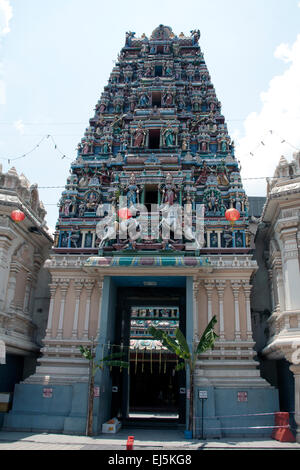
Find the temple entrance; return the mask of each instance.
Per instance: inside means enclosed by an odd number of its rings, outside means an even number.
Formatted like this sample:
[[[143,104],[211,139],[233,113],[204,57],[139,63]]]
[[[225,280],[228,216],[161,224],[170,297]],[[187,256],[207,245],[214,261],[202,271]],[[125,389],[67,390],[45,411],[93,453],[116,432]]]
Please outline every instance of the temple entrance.
[[[116,316],[116,344],[122,344],[126,353],[126,358],[130,365],[128,369],[112,370],[113,380],[113,388],[112,415],[120,418],[124,424],[129,425],[141,422],[145,425],[157,422],[183,423],[185,419],[185,371],[175,371],[178,359],[149,334],[148,327],[152,325],[167,332],[169,335],[173,336],[177,327],[185,331],[185,288],[168,288],[152,287],[134,288],[128,287],[126,288],[118,288],[118,298]]]
[[[179,397],[178,374],[175,370],[175,362],[164,360],[162,362],[158,360],[152,363],[148,360],[144,365],[142,361],[136,365],[134,359],[130,365],[130,387],[129,410],[129,418],[145,418],[168,419],[179,419]],[[142,370],[136,370],[138,366]]]

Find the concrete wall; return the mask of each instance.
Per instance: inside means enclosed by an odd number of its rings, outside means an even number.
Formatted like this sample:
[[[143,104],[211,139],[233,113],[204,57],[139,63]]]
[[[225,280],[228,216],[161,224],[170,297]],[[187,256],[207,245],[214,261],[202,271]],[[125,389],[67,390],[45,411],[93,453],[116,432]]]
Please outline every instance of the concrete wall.
[[[196,388],[195,392],[196,400],[195,406],[196,412],[196,436],[202,438],[202,400],[198,399],[199,394],[199,390],[207,390],[208,397],[203,404],[203,426],[204,438],[213,438],[232,437],[236,436],[243,437],[262,437],[260,436],[270,437],[274,426],[274,411],[279,407],[277,390],[270,388],[254,388],[250,387],[234,388],[225,388],[201,386]],[[247,392],[247,402],[238,402],[238,391]]]

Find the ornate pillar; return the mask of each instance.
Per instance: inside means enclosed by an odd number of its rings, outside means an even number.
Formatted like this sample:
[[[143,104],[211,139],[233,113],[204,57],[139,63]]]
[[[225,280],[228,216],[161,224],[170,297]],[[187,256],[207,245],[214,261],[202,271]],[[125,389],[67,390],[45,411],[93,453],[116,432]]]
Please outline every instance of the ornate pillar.
[[[221,247],[221,232],[219,231],[217,231],[218,243],[218,247]]]
[[[248,281],[243,281],[243,287],[246,299],[246,322],[247,336],[247,340],[249,341],[253,341],[252,331],[251,314],[250,297],[252,286],[253,285],[250,285]]]
[[[283,267],[284,279],[285,293],[286,311],[298,310],[300,302],[299,275],[299,259],[297,239],[297,227],[289,227],[287,228],[283,227],[280,234],[283,245],[282,256],[283,254]]]
[[[72,338],[77,339],[78,337],[78,324],[79,310],[80,298],[83,286],[84,285],[84,281],[80,279],[81,280],[76,280],[74,284],[75,292],[75,306],[73,323],[72,334]]]
[[[276,271],[276,280],[277,284],[278,300],[278,307],[280,311],[285,311],[285,304],[284,287],[283,276],[281,268],[277,270]]]
[[[103,277],[98,281],[97,286],[99,293],[99,304],[98,315],[97,328],[96,337],[96,341],[99,341],[100,334],[101,318],[102,299],[103,287]]]
[[[46,331],[46,339],[48,339],[52,337],[52,333],[53,315],[54,305],[55,295],[58,284],[58,280],[53,280],[53,282],[49,285],[50,295],[50,302],[49,309],[47,326]]]
[[[193,280],[193,331],[194,329],[193,340],[199,341],[199,323],[198,314],[199,316],[198,309],[198,299],[197,299],[199,288],[199,281],[197,277],[194,277]]]
[[[88,339],[89,322],[90,316],[90,308],[92,291],[94,286],[94,281],[86,281],[85,286],[87,296],[86,301],[85,319],[84,324],[83,338]]]
[[[0,276],[2,280],[0,287],[0,309],[3,310],[4,308],[6,291],[7,289],[7,267],[9,264],[9,252],[11,245],[11,240],[6,235],[2,234],[0,236]],[[1,228],[8,223],[8,218],[5,216],[0,216],[0,220]]]
[[[63,325],[65,306],[65,302],[66,296],[69,286],[69,280],[62,280],[60,284],[61,300],[59,318],[58,328],[57,332],[56,339],[62,339],[63,335]]]
[[[235,340],[239,341],[240,339],[241,341],[240,323],[239,308],[239,290],[241,286],[241,285],[240,281],[232,280],[231,281],[231,285],[234,298],[234,302],[235,320]]]
[[[28,315],[30,312],[29,306],[30,304],[30,297],[32,285],[33,278],[31,274],[29,272],[26,279],[26,281],[25,290],[23,306],[23,310],[24,314]]]
[[[211,231],[208,231],[206,232],[207,236],[207,248],[210,248],[210,237]]]
[[[271,302],[271,307],[272,313],[275,309],[277,304],[276,300],[276,293],[274,289],[274,282],[273,269],[268,269],[268,275],[270,292]]]
[[[219,303],[219,311],[220,331],[220,340],[223,341],[225,340],[224,315],[224,308],[223,310],[224,304],[223,306],[224,298],[224,292],[226,284],[227,283],[223,280],[216,280],[216,285],[218,293]]]
[[[92,247],[90,248],[94,248],[95,247],[96,239],[96,232],[94,231],[92,235],[93,236],[92,241]]]
[[[205,285],[208,301],[208,306],[207,304],[208,310],[208,321],[209,323],[212,318],[212,291],[214,287],[214,282],[212,281],[205,281]]]
[[[83,248],[85,247],[85,243],[86,233],[88,232],[84,231],[82,233],[82,242],[81,247]]]
[[[297,425],[296,436],[296,440],[299,444],[300,442],[300,364],[295,364],[297,365],[291,365],[290,368],[294,375],[294,379],[295,405],[295,414],[294,418]]]
[[[14,302],[16,286],[17,279],[17,275],[20,270],[18,266],[14,264],[12,264],[10,270],[7,291],[7,310],[14,309],[13,300]]]

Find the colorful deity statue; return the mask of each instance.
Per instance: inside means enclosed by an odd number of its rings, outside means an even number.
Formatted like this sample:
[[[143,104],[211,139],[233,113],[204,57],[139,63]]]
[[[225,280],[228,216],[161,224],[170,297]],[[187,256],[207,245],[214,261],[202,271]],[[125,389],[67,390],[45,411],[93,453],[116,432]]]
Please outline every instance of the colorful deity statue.
[[[169,172],[166,178],[166,181],[165,185],[163,189],[163,197],[162,201],[164,204],[173,205],[176,199],[176,187],[173,182],[173,178]]]
[[[126,32],[125,47],[131,47],[132,45],[132,39],[134,38],[135,34],[135,32],[134,32],[128,31],[130,32]]]
[[[105,184],[109,184],[111,181],[111,174],[109,170],[107,168],[104,163],[103,163],[101,167],[99,172],[98,173],[101,185]]]
[[[192,29],[191,34],[193,41],[193,45],[197,45],[199,41],[200,37],[200,31],[199,29],[197,30],[193,30]]]
[[[104,140],[102,148],[102,152],[105,154],[110,153],[111,151],[111,144],[108,138],[106,137]]]
[[[137,128],[133,133],[133,146],[136,147],[143,147],[145,144],[146,131],[142,128],[142,124],[140,123],[139,123]]]
[[[139,100],[139,106],[143,108],[148,107],[149,103],[149,96],[145,90],[144,89],[141,93]]]
[[[164,106],[168,107],[173,105],[173,95],[171,91],[169,89],[163,96],[163,102]]]
[[[138,202],[139,204],[139,188],[136,183],[136,178],[133,172],[130,177],[129,183],[125,188],[127,200],[127,203],[128,207],[135,206]]]
[[[170,147],[175,145],[175,133],[170,124],[169,122],[167,128],[163,130],[162,134],[163,134],[164,145],[167,147]]]
[[[173,70],[170,62],[166,62],[164,65],[164,75],[167,76],[171,76],[173,72]]]
[[[208,176],[210,172],[210,170],[206,162],[207,161],[204,161],[200,171],[200,173],[197,180],[196,181],[196,186],[200,184],[200,185],[204,185],[207,181]]]
[[[218,182],[220,185],[227,186],[229,185],[229,181],[227,175],[227,170],[226,165],[224,160],[223,158],[221,162],[217,167],[217,174]]]

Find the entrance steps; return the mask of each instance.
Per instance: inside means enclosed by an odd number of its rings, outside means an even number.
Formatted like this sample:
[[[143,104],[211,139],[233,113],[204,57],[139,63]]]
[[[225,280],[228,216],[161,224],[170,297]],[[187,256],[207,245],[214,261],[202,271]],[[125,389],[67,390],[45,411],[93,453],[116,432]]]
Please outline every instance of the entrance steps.
[[[184,429],[185,425],[178,422],[178,419],[168,419],[148,418],[134,418],[130,419],[122,420],[122,428],[134,428],[145,429],[149,428],[154,429]]]

